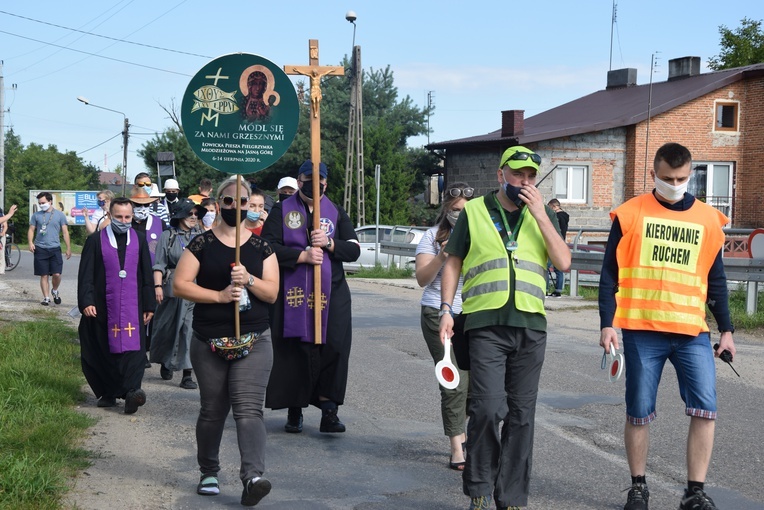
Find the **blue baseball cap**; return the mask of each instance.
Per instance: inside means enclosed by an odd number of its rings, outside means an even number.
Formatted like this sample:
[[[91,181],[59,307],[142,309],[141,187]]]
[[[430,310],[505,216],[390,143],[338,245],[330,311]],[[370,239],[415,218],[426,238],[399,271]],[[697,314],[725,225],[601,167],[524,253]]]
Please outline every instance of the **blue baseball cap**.
[[[299,167],[298,175],[306,174],[312,177],[313,173],[313,164],[311,160],[307,160]],[[321,162],[319,165],[319,172],[320,178],[326,179],[328,176],[328,169],[325,163]]]

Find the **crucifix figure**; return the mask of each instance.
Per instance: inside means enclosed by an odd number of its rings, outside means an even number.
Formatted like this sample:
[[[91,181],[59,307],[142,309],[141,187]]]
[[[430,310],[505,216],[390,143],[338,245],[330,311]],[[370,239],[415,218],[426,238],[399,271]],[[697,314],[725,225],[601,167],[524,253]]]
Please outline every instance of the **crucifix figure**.
[[[285,73],[289,75],[304,75],[310,77],[311,111],[311,159],[313,163],[313,169],[312,184],[314,197],[320,197],[319,184],[320,179],[319,170],[319,165],[321,161],[320,136],[320,111],[319,107],[322,97],[320,86],[321,76],[344,76],[344,67],[319,66],[318,40],[310,39],[309,44],[309,66],[284,66]],[[315,343],[321,343],[322,334],[321,323],[321,306],[314,306],[314,321]],[[313,206],[313,230],[320,230],[320,200],[315,200]],[[321,266],[317,265],[314,268],[314,289],[321,289]]]

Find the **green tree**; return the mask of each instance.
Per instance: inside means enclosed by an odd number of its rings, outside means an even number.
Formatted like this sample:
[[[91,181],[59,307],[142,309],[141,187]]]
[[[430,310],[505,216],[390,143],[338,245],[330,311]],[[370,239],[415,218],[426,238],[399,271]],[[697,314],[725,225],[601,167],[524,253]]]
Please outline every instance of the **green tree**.
[[[719,70],[733,68],[764,62],[764,33],[761,28],[762,21],[743,18],[739,27],[733,31],[723,25],[719,27],[721,51],[719,55],[711,57],[708,64],[710,69]]]
[[[11,130],[6,134],[5,145],[5,200],[6,208],[13,204],[18,204],[19,210],[14,217],[18,234],[23,234],[29,213],[29,190],[35,189],[46,190],[100,190],[99,171],[93,164],[86,164],[72,151],[60,153],[55,145],[50,145],[46,148],[39,144],[32,143],[24,147],[19,136]],[[78,231],[85,229],[71,229],[73,242],[81,242],[85,236]]]

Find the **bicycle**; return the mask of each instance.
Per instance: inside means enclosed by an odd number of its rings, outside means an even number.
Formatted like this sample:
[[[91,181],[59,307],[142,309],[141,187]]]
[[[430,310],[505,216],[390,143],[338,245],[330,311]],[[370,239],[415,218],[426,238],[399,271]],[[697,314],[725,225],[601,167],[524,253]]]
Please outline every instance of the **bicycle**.
[[[19,247],[13,240],[14,229],[12,225],[8,225],[8,233],[5,237],[4,252],[6,267],[6,271],[11,271],[19,265],[21,258],[21,252]]]

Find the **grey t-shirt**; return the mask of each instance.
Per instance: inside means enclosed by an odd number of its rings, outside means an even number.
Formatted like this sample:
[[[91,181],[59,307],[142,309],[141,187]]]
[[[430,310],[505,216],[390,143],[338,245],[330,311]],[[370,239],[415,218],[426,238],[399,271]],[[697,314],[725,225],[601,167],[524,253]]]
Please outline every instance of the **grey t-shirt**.
[[[49,249],[56,248],[60,248],[60,233],[63,226],[67,225],[66,216],[60,211],[52,207],[46,212],[38,211],[33,214],[30,220],[30,226],[35,226],[35,234],[34,243],[36,247]]]

